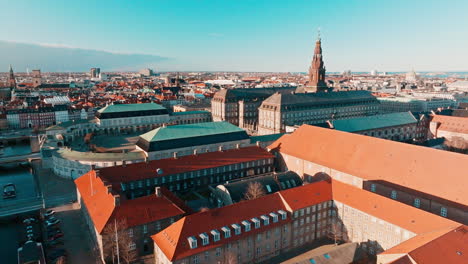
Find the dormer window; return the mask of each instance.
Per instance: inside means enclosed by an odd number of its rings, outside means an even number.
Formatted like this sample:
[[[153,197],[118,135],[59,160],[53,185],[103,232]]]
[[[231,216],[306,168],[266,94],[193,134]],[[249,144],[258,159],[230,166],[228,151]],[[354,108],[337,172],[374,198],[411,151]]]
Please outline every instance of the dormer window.
[[[263,224],[266,226],[267,225],[269,225],[269,217],[265,215],[262,215],[261,218],[263,220]]]
[[[245,232],[251,231],[250,230],[251,226],[250,222],[246,221],[248,220],[243,220],[245,221],[242,221],[242,225],[244,225]]]
[[[216,242],[220,240],[220,235],[219,231],[215,230],[211,230],[211,235],[212,233],[214,242]]]
[[[231,229],[230,231],[229,227],[225,227],[227,226],[221,228],[221,229],[224,233],[224,238],[229,238],[231,235]]]
[[[269,214],[272,218],[273,219],[273,223],[279,222],[278,221],[278,214],[273,212]]]
[[[260,228],[260,220],[257,218],[252,218],[251,220],[254,224],[255,228]]]
[[[197,239],[193,236],[192,236],[188,238],[188,241],[191,249],[193,249],[197,248]]]
[[[204,246],[209,244],[209,236],[205,233],[203,233],[199,235],[202,240],[202,245]]]
[[[284,210],[280,210],[277,212],[281,215],[281,219],[284,220],[287,218],[287,214]]]
[[[235,232],[234,231],[235,235],[240,235],[241,233],[241,226],[237,224],[232,224],[231,226],[233,227]]]

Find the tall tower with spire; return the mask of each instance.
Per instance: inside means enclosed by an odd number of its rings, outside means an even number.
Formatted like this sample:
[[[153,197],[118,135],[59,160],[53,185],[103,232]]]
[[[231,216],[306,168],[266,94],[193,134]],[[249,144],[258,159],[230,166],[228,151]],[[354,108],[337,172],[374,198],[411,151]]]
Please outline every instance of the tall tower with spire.
[[[9,71],[8,84],[11,89],[15,89],[16,87],[16,82],[13,70],[11,65],[10,63]]]
[[[325,76],[326,68],[325,70],[322,54],[321,41],[320,32],[319,30],[317,40],[315,46],[314,55],[311,64],[309,68],[309,81],[308,85],[305,89],[306,92],[320,92],[328,90],[327,86],[325,82]]]

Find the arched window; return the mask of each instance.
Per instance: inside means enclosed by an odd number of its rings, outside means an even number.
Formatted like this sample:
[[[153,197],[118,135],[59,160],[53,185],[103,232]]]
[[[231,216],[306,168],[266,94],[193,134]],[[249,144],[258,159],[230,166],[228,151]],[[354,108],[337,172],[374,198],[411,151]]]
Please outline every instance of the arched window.
[[[396,200],[397,198],[397,192],[394,190],[392,190],[391,194],[391,198]]]
[[[420,199],[416,198],[414,200],[414,206],[418,208],[420,208]]]
[[[441,216],[446,217],[447,217],[447,208],[443,207],[441,207],[440,214]]]

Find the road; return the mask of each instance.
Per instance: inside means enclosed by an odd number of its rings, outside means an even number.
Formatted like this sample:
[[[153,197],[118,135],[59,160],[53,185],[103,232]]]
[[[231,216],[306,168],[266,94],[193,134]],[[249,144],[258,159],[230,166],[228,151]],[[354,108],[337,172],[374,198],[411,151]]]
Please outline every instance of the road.
[[[16,162],[26,161],[29,159],[39,159],[41,158],[41,154],[39,153],[32,153],[30,154],[13,156],[3,157],[0,158],[0,164]]]

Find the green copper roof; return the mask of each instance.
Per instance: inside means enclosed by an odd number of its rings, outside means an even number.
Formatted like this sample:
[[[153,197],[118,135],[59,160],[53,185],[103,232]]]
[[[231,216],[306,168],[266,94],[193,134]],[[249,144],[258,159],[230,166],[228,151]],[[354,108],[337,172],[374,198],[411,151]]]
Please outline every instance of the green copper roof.
[[[161,141],[178,139],[183,138],[197,137],[215,135],[238,132],[245,132],[244,130],[238,127],[227,122],[206,122],[204,123],[188,124],[163,127],[158,128],[139,136],[143,139],[149,142]]]
[[[175,116],[179,115],[183,115],[198,114],[208,114],[211,112],[207,111],[200,110],[196,111],[192,111],[178,112],[173,112],[171,115]]]
[[[141,111],[156,110],[160,110],[165,109],[164,107],[158,104],[154,103],[144,103],[140,104],[117,104],[109,105],[97,111],[100,113],[117,113],[124,112]]]
[[[250,137],[250,142],[252,143],[256,143],[257,141],[264,142],[274,141],[278,139],[286,133],[279,133],[277,134],[264,135],[258,136],[254,136]]]
[[[374,129],[386,127],[396,126],[409,124],[417,122],[416,118],[409,112],[400,112],[396,113],[392,113],[363,117],[338,120],[334,120],[333,123],[334,129],[347,132],[354,132]]]

